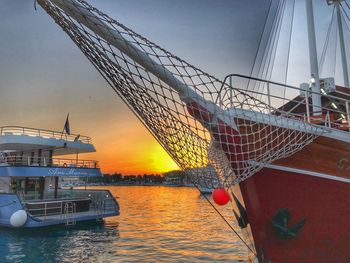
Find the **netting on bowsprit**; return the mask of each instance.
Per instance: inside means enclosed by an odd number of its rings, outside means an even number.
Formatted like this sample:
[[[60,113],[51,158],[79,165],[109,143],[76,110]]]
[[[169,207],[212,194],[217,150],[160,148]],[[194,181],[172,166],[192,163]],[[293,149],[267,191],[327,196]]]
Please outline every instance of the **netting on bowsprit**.
[[[195,67],[141,36],[82,0],[38,0],[38,2],[55,21],[71,38],[115,91],[135,113],[179,166],[189,174],[195,183],[205,186],[212,187],[218,184],[229,186],[244,180],[275,160],[289,156],[314,140],[322,131],[321,127],[314,126],[290,114],[285,113],[246,93],[225,83]]]

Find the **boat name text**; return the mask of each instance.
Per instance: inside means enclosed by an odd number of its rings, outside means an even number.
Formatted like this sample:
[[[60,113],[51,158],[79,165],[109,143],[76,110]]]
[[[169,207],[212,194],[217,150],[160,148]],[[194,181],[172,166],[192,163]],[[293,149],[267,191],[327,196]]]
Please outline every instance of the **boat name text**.
[[[73,168],[68,169],[52,168],[54,169],[49,169],[48,174],[51,175],[60,176],[58,175],[67,176],[82,176],[87,175],[89,174],[85,171],[79,171]]]

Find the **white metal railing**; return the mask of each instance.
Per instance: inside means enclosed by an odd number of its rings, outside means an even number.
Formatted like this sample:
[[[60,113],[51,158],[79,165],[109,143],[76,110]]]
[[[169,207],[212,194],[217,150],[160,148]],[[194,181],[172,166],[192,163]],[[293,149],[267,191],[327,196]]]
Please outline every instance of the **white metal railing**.
[[[216,103],[222,108],[227,109],[237,106],[269,114],[284,115],[282,116],[289,118],[302,119],[311,123],[346,131],[350,131],[350,88],[348,93],[337,91],[342,97],[327,94],[325,90],[321,88],[321,93],[316,92],[308,88],[296,87],[279,83],[237,74],[232,74],[225,77],[224,83],[220,89]],[[251,96],[251,101],[246,98],[241,102],[232,100],[230,93],[232,89],[237,89]],[[311,107],[311,103],[313,95],[321,95],[322,99],[328,102],[323,106],[317,108]],[[286,110],[285,106],[287,102],[293,102],[294,106]],[[262,102],[261,106],[256,104],[254,98],[258,99]],[[294,97],[287,99],[286,94]],[[232,82],[234,77],[237,83]],[[249,88],[249,86],[259,88]],[[248,87],[246,89],[238,87]],[[278,94],[283,93],[283,95]],[[302,96],[297,96],[302,94]]]
[[[36,217],[44,217],[45,220],[47,217],[48,216],[60,214],[63,214],[63,204],[66,202],[62,201],[56,201],[55,203],[49,202],[44,202],[43,200],[43,202],[39,204],[40,203],[30,204],[36,206],[36,208],[27,208],[27,211],[31,214]],[[53,205],[54,203],[54,207]]]
[[[99,168],[98,161],[94,160],[69,159],[61,158],[38,157],[24,156],[7,156],[2,158],[0,162],[0,166],[32,166],[49,167],[53,167],[84,168]]]
[[[48,130],[17,126],[2,126],[4,127],[0,127],[0,135],[24,135],[36,137],[35,136],[46,138],[52,138],[60,140],[61,139],[68,141],[77,141],[85,143],[91,143],[91,138],[87,136],[83,136],[79,134],[71,134],[69,135],[62,132]]]
[[[97,217],[97,215],[104,215],[106,212],[117,211],[119,210],[119,206],[112,195],[108,190],[58,190],[58,195],[55,199],[52,192],[44,192],[44,200],[32,199],[26,199],[26,195],[21,196],[21,200],[26,206],[27,211],[35,217],[44,217],[45,220],[47,216],[54,215],[65,215],[65,203],[70,202],[78,201],[84,199],[90,199],[91,201],[89,208],[90,211],[92,208]],[[33,208],[30,205],[41,206]],[[74,213],[78,213],[75,208]]]
[[[89,190],[79,189],[69,190],[59,189],[57,195],[57,197],[54,197],[54,191],[46,191],[44,192],[43,201],[48,200],[57,200],[71,198],[91,198],[97,200],[103,199],[105,198],[109,199],[109,198],[113,199],[113,197],[108,190]],[[38,195],[32,194],[28,194],[26,195],[22,194],[21,198],[23,202],[30,201],[38,201],[41,199],[38,199]]]

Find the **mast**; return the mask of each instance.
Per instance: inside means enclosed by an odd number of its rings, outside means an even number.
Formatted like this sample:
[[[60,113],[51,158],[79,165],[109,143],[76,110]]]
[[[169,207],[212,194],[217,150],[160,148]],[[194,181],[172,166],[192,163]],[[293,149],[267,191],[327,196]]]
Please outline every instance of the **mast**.
[[[312,97],[313,115],[319,115],[322,109],[321,98],[320,84],[318,64],[317,53],[316,39],[315,30],[312,0],[306,0],[307,21],[308,25],[308,31],[309,49],[310,65],[311,75],[312,93]]]
[[[341,3],[342,0],[337,0],[333,2],[335,6],[337,15],[337,19],[340,45],[342,62],[343,75],[344,81],[344,85],[347,87],[349,87],[349,79],[347,61],[346,54],[344,37],[343,24],[340,7]]]

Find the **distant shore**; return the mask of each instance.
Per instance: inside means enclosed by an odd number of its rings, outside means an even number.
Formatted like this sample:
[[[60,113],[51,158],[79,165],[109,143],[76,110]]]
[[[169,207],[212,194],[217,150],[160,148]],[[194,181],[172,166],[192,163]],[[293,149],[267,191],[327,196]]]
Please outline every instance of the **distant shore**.
[[[155,183],[145,183],[121,182],[116,182],[114,183],[104,183],[98,184],[94,183],[86,184],[86,186],[161,186],[178,187],[194,187],[193,185],[177,184],[173,184]]]

